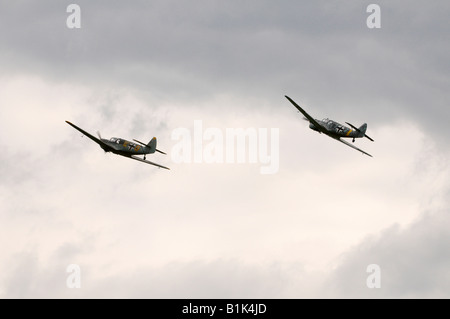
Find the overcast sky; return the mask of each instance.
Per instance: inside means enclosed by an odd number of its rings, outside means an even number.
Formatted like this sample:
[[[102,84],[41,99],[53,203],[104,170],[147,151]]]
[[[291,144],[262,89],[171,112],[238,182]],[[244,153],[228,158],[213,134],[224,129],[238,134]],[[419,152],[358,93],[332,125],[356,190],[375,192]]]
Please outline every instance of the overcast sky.
[[[376,1],[381,9],[381,29],[367,28],[367,1],[76,1],[81,10],[79,28],[67,28],[69,1],[0,1],[0,142],[2,146],[0,174],[0,298],[431,298],[450,298],[450,192],[449,143],[450,5],[447,1]],[[210,128],[225,134],[227,129],[278,129],[279,168],[275,174],[261,174],[262,163],[176,163],[173,152],[179,141],[172,137],[181,127],[194,134],[196,121],[201,121],[203,130]],[[65,123],[67,119],[91,133],[147,141],[156,135],[159,149],[169,154],[151,154],[146,158],[171,168],[170,172],[104,152],[97,145]],[[284,96],[289,95],[317,119],[328,117],[342,123],[368,124],[367,134],[375,140],[359,139],[354,144],[373,155],[373,159],[313,131]],[[68,268],[72,263],[80,267],[81,288],[67,288]],[[379,265],[381,288],[367,287],[368,265]]]

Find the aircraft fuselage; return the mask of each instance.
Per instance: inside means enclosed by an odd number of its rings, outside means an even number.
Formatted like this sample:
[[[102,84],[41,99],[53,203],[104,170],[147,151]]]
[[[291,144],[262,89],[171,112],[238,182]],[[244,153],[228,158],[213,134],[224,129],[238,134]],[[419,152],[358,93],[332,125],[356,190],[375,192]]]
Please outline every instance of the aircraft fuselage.
[[[294,101],[287,96],[285,96],[297,109],[297,110],[304,115],[304,119],[310,122],[309,127],[314,130],[325,134],[330,137],[371,157],[373,156],[342,139],[343,138],[353,138],[353,142],[355,142],[355,138],[367,137],[369,140],[374,141],[374,140],[365,134],[367,128],[367,124],[365,123],[358,128],[347,122],[345,123],[351,126],[351,129],[339,123],[334,121],[327,118],[322,120],[318,120],[313,118]]]
[[[138,144],[119,138],[113,137],[109,139],[102,139],[98,131],[99,139],[89,133],[70,122],[66,121],[67,125],[68,124],[99,145],[105,152],[109,152],[152,165],[169,170],[171,169],[165,166],[155,163],[146,160],[146,154],[152,154],[157,151],[163,154],[167,154],[157,149],[156,150],[157,140],[154,136],[151,141],[147,145],[137,140],[133,140],[139,143]],[[136,155],[144,155],[143,159]]]
[[[107,152],[112,152],[116,154],[127,156],[136,155],[143,155],[152,153],[149,147],[132,142],[119,138],[112,137],[111,139],[101,139],[101,141],[111,147],[109,149],[105,147],[100,146]]]
[[[317,120],[316,118],[317,123],[321,125],[326,131],[326,135],[327,134],[334,137],[341,137],[356,138],[361,137],[359,132],[327,118],[322,120]],[[322,132],[312,123],[310,123],[309,127],[313,130],[318,132]]]

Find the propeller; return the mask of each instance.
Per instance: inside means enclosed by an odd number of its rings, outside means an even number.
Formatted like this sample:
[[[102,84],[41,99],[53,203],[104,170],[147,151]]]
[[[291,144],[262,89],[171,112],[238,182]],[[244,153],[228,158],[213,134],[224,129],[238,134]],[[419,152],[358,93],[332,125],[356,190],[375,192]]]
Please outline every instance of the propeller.
[[[97,131],[97,134],[100,139],[102,139],[100,132],[101,131]]]

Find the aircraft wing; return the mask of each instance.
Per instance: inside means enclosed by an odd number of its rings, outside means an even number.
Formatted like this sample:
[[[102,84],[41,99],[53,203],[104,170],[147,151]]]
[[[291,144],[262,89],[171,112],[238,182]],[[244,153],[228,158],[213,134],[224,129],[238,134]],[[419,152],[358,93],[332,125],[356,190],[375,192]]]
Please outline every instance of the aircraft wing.
[[[358,148],[350,143],[346,141],[341,139],[342,138],[338,138],[332,137],[335,139],[359,151],[371,157],[373,157],[373,156],[362,150]]]
[[[286,98],[302,113],[310,123],[313,123],[319,131],[326,133],[326,130],[312,117],[306,112],[296,103],[290,98],[289,97],[285,95]]]
[[[132,154],[129,158],[139,161],[149,164],[162,168],[170,170],[170,168],[154,163],[143,159],[137,156],[133,155]]]
[[[112,149],[111,147],[99,139],[95,137],[87,132],[80,128],[68,121],[64,121],[68,124],[71,125],[71,126],[79,131],[92,140],[98,144],[104,149]]]

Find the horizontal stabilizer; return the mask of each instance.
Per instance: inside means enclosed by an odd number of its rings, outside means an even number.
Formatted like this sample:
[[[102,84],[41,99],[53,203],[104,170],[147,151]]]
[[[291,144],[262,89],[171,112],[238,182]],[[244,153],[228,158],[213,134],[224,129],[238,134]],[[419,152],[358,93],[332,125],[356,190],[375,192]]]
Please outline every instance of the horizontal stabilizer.
[[[364,134],[364,137],[366,137],[373,142],[375,141],[366,134],[364,133],[366,132],[362,132],[359,128],[356,128],[355,126],[348,122],[344,122],[353,128],[355,130],[360,133]]]
[[[156,151],[165,155],[168,155],[166,153],[161,151],[157,149],[156,150]]]
[[[132,140],[144,146],[146,146],[148,145],[144,143],[135,139]]]
[[[136,142],[144,146],[150,147],[150,143],[154,140],[152,138],[152,141],[151,141],[147,144],[144,143],[135,139],[132,139]],[[167,155],[166,153],[155,148],[155,151],[165,155]],[[156,143],[156,139],[155,137],[155,141]]]

